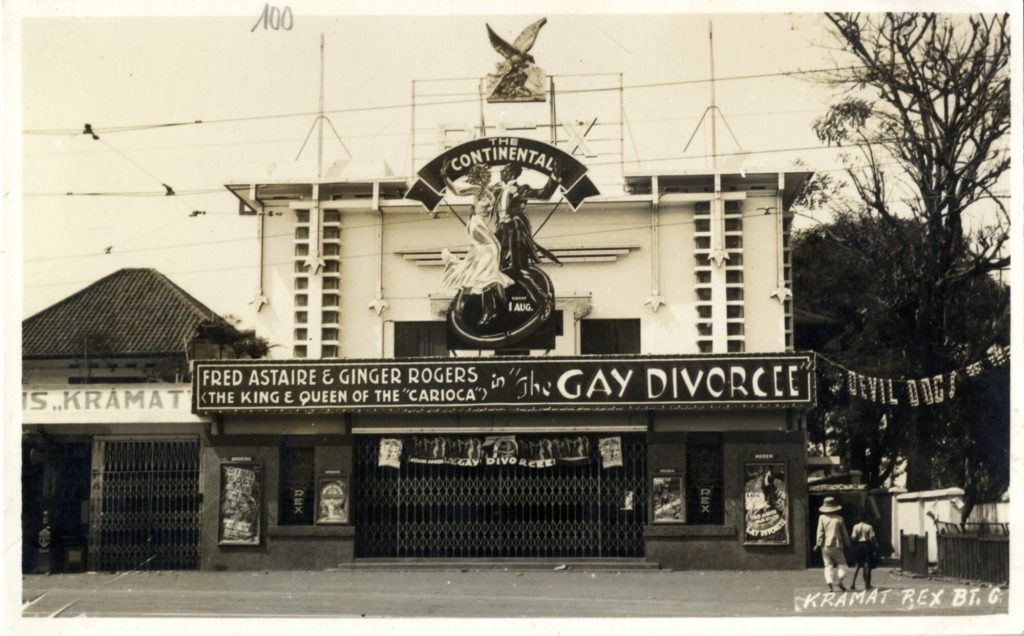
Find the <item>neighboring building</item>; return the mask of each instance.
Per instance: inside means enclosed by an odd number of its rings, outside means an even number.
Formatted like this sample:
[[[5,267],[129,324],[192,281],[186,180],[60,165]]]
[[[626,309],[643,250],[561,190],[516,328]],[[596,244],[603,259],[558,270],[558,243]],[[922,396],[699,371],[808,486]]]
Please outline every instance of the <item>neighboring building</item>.
[[[231,328],[210,309],[153,269],[121,269],[23,321],[22,525],[24,542],[23,566],[26,571],[91,569],[120,570],[135,568],[191,568],[199,565],[200,475],[200,437],[209,418],[192,414],[188,371],[197,333],[204,324]],[[216,357],[216,349],[208,344],[199,353],[204,357]]]

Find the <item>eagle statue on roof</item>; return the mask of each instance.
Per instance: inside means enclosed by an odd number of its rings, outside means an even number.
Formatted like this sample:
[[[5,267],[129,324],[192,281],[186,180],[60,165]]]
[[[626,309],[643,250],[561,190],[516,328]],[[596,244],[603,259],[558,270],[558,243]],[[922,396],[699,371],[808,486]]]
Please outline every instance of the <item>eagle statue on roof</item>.
[[[541,18],[524,29],[511,44],[500,36],[487,23],[486,27],[491,45],[504,58],[497,65],[496,71],[488,76],[488,103],[529,101],[545,101],[545,84],[543,71],[534,64],[534,58],[529,52],[535,44],[539,31],[547,23],[547,18]]]

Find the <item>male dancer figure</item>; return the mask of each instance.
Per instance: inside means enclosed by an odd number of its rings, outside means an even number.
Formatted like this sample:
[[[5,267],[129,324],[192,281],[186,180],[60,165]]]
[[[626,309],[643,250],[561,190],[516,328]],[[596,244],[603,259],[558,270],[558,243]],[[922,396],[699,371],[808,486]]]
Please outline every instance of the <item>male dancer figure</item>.
[[[491,188],[495,198],[494,209],[497,225],[495,233],[501,248],[501,269],[515,279],[519,272],[539,263],[541,255],[558,264],[562,263],[548,250],[536,243],[533,238],[532,227],[526,213],[526,206],[529,199],[548,200],[553,195],[560,182],[560,177],[556,174],[551,177],[543,188],[538,189],[516,182],[523,169],[520,164],[511,163],[504,166],[500,172],[500,183]]]

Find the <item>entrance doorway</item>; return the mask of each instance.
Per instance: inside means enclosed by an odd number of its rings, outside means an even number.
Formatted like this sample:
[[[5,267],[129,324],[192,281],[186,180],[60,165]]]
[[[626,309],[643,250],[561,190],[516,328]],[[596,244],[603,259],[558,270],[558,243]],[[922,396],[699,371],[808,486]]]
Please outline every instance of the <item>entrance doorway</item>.
[[[530,558],[643,557],[643,527],[646,517],[645,443],[643,434],[614,434],[621,439],[621,466],[603,467],[598,450],[599,440],[611,435],[571,433],[572,439],[585,438],[588,450],[584,460],[537,467],[510,463],[486,463],[486,438],[482,435],[448,435],[443,437],[447,446],[469,447],[479,440],[485,447],[484,460],[477,465],[408,461],[417,441],[413,436],[384,436],[401,440],[403,449],[398,468],[379,464],[381,435],[355,437],[354,499],[357,558]],[[567,434],[514,434],[518,447],[548,444]]]
[[[91,446],[87,438],[56,437],[33,435],[24,441],[22,447],[22,510],[23,550],[22,568],[24,572],[83,570],[88,534],[88,518],[90,458]],[[45,546],[40,545],[40,533],[46,518],[48,539]]]
[[[178,569],[198,569],[199,561],[201,496],[200,491],[200,445],[197,439],[135,439],[97,439],[93,444],[89,547],[89,564],[91,569],[108,571]]]

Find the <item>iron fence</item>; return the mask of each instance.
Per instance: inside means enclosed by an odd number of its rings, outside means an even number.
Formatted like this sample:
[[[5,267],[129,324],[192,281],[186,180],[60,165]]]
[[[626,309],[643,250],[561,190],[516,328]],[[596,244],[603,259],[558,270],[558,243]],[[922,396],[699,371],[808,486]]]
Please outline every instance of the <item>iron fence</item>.
[[[972,523],[958,524],[946,522],[936,522],[938,529],[937,539],[939,572],[944,576],[998,583],[1007,583],[1009,578],[1009,523]]]

